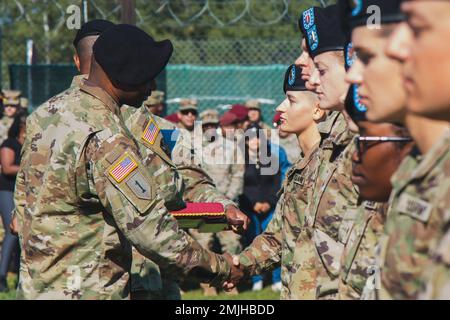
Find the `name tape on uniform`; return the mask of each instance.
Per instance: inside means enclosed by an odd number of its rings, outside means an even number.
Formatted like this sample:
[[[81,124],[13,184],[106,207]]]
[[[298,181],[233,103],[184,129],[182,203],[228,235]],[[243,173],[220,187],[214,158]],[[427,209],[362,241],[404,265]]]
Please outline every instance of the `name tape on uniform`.
[[[429,203],[420,199],[407,194],[401,194],[398,205],[398,211],[404,214],[406,214],[421,221],[425,222],[429,219],[432,207],[433,206]]]

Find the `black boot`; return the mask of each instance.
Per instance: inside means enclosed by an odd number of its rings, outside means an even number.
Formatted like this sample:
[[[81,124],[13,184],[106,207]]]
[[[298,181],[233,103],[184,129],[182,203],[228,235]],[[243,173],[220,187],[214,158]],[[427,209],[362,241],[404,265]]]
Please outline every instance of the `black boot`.
[[[9,290],[7,284],[7,282],[5,277],[1,277],[0,280],[0,292],[8,292]]]

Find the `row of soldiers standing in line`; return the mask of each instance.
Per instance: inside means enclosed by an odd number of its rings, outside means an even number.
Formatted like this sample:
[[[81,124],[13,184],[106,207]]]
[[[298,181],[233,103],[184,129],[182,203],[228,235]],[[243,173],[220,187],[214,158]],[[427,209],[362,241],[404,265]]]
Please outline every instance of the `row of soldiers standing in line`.
[[[341,0],[338,4],[324,8],[313,7],[301,13],[299,20],[303,52],[287,73],[285,83],[286,100],[279,108],[284,119],[283,129],[297,132],[305,155],[287,175],[278,212],[268,229],[233,260],[244,274],[255,274],[281,263],[283,284],[282,299],[450,299],[449,227],[450,101],[447,89],[450,77],[448,46],[441,40],[450,34],[450,1]],[[224,287],[231,288],[238,282],[229,281]],[[310,126],[299,126],[300,122],[308,120]]]

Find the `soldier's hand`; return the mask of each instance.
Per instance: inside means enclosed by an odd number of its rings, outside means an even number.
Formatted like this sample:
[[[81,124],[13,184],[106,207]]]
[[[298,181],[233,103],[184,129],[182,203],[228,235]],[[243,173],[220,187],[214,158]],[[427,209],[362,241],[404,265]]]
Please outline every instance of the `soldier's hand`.
[[[262,205],[263,204],[259,202],[255,202],[257,203],[255,204],[253,210],[257,213],[261,213]]]
[[[239,256],[231,256],[230,254],[226,253],[223,255],[228,262],[230,263],[231,269],[230,276],[228,280],[224,282],[223,286],[222,286],[225,291],[231,291],[241,280],[244,276],[245,275],[244,270],[244,268],[240,265],[239,260]]]
[[[229,224],[232,230],[236,233],[241,233],[246,230],[247,230],[249,222],[249,218],[240,210],[236,207],[232,205],[228,205],[225,209],[225,214],[227,218]]]
[[[262,213],[268,213],[270,211],[271,207],[269,203],[265,202],[261,204],[261,208],[260,209]]]

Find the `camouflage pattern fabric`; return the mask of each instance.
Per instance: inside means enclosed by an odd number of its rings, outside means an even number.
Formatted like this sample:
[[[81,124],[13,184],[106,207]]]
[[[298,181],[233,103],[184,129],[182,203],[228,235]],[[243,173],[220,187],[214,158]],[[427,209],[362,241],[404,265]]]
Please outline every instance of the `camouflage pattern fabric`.
[[[28,130],[25,145],[31,149],[24,151],[21,166],[21,187],[16,194],[16,204],[25,205],[16,210],[20,226],[20,238],[22,250],[22,262],[18,292],[18,298],[41,299],[121,299],[129,297],[129,273],[131,266],[131,245],[135,246],[143,255],[151,259],[164,269],[180,276],[191,270],[199,279],[217,284],[224,280],[229,273],[229,267],[223,258],[208,252],[178,228],[176,221],[168,212],[153,180],[161,166],[161,159],[157,157],[142,157],[137,146],[122,121],[118,105],[100,88],[85,83],[81,89],[71,89],[51,99],[32,114],[30,122],[36,126]]]
[[[273,217],[266,230],[253,241],[240,255],[240,263],[245,267],[250,275],[259,274],[268,269],[273,269],[281,263],[281,272],[282,284],[281,299],[311,299],[315,297],[316,278],[315,271],[317,261],[314,244],[310,241],[298,245],[299,241],[310,231],[310,219],[305,215],[309,200],[313,197],[312,190],[314,185],[316,169],[319,159],[317,155],[320,151],[318,143],[310,152],[296,162],[288,172],[280,192],[281,196],[279,200]],[[303,270],[303,273],[298,273],[299,269]]]
[[[359,193],[351,181],[351,156],[354,150],[354,145],[352,141],[354,134],[349,131],[342,113],[335,112],[330,115],[328,120],[321,126],[322,132],[330,132],[327,138],[322,141],[320,149],[315,185],[313,189],[313,195],[308,206],[306,215],[311,217],[312,232],[308,236],[306,241],[314,241],[320,263],[316,266],[317,276],[316,299],[337,299],[341,257],[350,229],[354,222]],[[302,245],[300,241],[298,245]]]
[[[121,111],[126,127],[129,128],[132,135],[138,142],[141,154],[148,156],[157,156],[167,160],[165,164],[161,166],[159,177],[168,177],[162,173],[168,170],[175,179],[174,181],[157,181],[158,191],[165,200],[165,206],[171,210],[179,210],[183,204],[178,201],[184,198],[185,201],[196,202],[221,202],[224,206],[231,205],[236,205],[216,190],[210,178],[199,167],[195,167],[193,164],[189,165],[175,166],[171,159],[170,151],[166,148],[163,139],[157,141],[152,145],[142,138],[148,124],[153,121],[160,130],[175,130],[175,125],[164,119],[151,114],[144,106],[138,109],[125,105],[121,107]],[[179,289],[175,281],[171,280],[169,275],[160,280],[160,269],[156,264],[142,256],[139,252],[133,252],[133,262],[131,274],[131,292],[138,292],[142,300],[147,292],[147,299],[175,297],[179,294]],[[178,150],[178,152],[186,152],[186,149],[179,151],[182,148],[187,148],[184,144],[177,142],[174,150]],[[155,144],[161,146],[161,148],[154,148]],[[164,282],[166,287],[161,287]],[[147,271],[148,277],[145,276]],[[200,242],[204,247],[204,243]]]
[[[374,277],[379,271],[379,267],[376,262],[375,251],[380,238],[383,233],[388,203],[378,203],[365,201],[357,208],[358,212],[346,243],[342,257],[339,287],[339,298],[343,300],[350,299],[360,299],[367,281],[370,281],[369,277]],[[377,289],[373,285],[372,289]]]
[[[422,291],[427,289],[427,279],[431,277],[431,287],[428,291],[438,296],[443,292],[448,291],[448,282],[438,282],[443,274],[439,272],[431,276],[427,274],[426,270],[436,271],[435,266],[439,270],[446,270],[442,267],[447,265],[448,251],[444,251],[448,242],[448,236],[445,231],[448,226],[448,207],[441,204],[448,204],[449,186],[448,176],[450,165],[450,129],[448,129],[442,138],[432,148],[426,155],[413,155],[406,158],[392,179],[393,191],[391,195],[386,226],[386,234],[388,238],[385,249],[381,252],[386,255],[382,258],[383,263],[381,271],[382,286],[389,296],[381,298],[404,299],[417,299]]]

